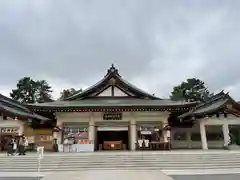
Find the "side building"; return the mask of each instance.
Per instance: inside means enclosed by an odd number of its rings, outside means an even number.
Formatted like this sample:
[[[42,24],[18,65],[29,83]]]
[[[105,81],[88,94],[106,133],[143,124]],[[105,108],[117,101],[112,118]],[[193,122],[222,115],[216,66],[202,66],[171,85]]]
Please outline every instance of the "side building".
[[[24,105],[7,97],[0,94],[0,143],[1,141],[0,150],[4,152],[7,148],[7,146],[12,137],[18,138],[23,135],[27,137],[29,144],[29,150],[34,150],[36,146],[44,146],[46,150],[52,150],[53,144],[52,136],[54,124],[53,126],[51,119],[45,117],[34,113]]]

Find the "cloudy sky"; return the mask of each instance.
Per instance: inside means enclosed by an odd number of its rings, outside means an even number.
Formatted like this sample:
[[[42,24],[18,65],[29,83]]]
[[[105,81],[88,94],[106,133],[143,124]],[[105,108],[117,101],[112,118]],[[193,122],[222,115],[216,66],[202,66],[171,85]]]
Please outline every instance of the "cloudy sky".
[[[121,75],[127,80],[145,90],[167,99],[173,87],[189,77],[195,77],[205,81],[211,91],[216,92],[224,89],[230,92],[233,97],[240,101],[240,0],[203,0],[199,1],[189,0],[100,0],[27,0],[1,0],[0,5],[0,92],[6,95],[16,86],[16,82],[22,77],[27,76],[37,79],[46,79],[54,90],[53,96],[58,97],[61,90],[65,88],[84,88],[95,83],[102,78],[113,62],[118,69]]]

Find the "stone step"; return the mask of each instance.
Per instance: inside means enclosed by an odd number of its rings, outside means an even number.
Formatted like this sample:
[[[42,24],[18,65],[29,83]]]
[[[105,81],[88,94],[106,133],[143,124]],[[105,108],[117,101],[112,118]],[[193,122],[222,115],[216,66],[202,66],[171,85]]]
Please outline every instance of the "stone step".
[[[57,162],[41,163],[42,166],[61,165],[90,165],[88,166],[95,165],[106,165],[125,164],[137,164],[150,165],[148,164],[154,165],[158,164],[169,165],[182,165],[186,164],[190,166],[191,165],[197,165],[199,164],[204,165],[213,164],[217,165],[226,164],[240,164],[240,161],[234,161],[218,162],[214,162],[210,161],[206,162],[162,162],[156,161],[152,162],[152,161],[127,162],[116,161],[116,162],[78,162]],[[9,166],[7,165],[16,166],[33,166],[38,164],[37,162],[35,163],[21,163],[9,162],[2,164],[0,162],[0,167]]]
[[[93,159],[89,160],[73,159],[55,159],[53,160],[45,158],[44,159],[40,161],[43,163],[60,162],[76,162],[89,163],[100,162],[98,163],[105,162],[167,162],[187,162],[191,163],[198,162],[206,162],[210,161],[215,162],[226,162],[230,161],[232,162],[236,161],[240,161],[240,159],[236,158],[216,159],[209,158],[209,159],[169,159],[168,160],[159,158],[151,159],[144,158],[140,159],[130,159],[132,158],[126,159]],[[21,163],[37,163],[38,161],[38,159],[36,158],[34,159],[29,160],[23,159],[17,159],[1,160],[0,158],[0,163],[6,163],[10,162]]]
[[[43,157],[48,157],[50,159],[54,159],[63,158],[63,159],[67,158],[74,159],[72,158],[87,159],[93,159],[100,158],[98,159],[106,158],[110,159],[117,158],[140,158],[144,157],[149,158],[154,158],[158,157],[165,158],[201,158],[231,158],[235,157],[236,158],[240,158],[240,156],[222,156],[170,156],[172,155],[161,156],[155,155],[157,156],[148,156],[144,155],[140,156],[107,156],[88,156],[90,157],[83,156],[79,156],[75,155],[77,156],[63,156],[53,157],[45,156]],[[1,157],[0,155],[0,159],[9,159],[13,158],[22,159],[30,159],[37,158],[37,156],[29,156],[27,157],[15,156]]]
[[[164,166],[185,166],[183,165],[192,166],[197,166],[202,165],[206,166],[211,165],[219,166],[224,165],[233,165],[237,166],[240,165],[240,162],[231,162],[219,163],[215,163],[210,161],[206,163],[197,162],[193,163],[183,162],[151,162],[137,163],[131,162],[127,163],[123,162],[117,162],[93,163],[78,163],[80,162],[73,163],[65,162],[46,164],[41,164],[42,167],[61,166],[107,166],[124,165],[138,165],[140,164],[146,166],[155,166],[159,165]],[[37,163],[33,164],[29,163],[16,163],[18,164],[12,163],[8,163],[4,164],[1,164],[0,167],[8,167],[6,166],[13,167],[34,167],[38,165]]]
[[[102,168],[96,167],[80,167],[54,168],[40,169],[41,172],[45,172],[60,171],[74,171],[97,170],[123,170],[128,169],[126,170],[137,169],[149,169],[172,170],[196,170],[203,169],[201,170],[208,169],[229,169],[238,168],[240,167],[227,166],[215,167],[217,166],[201,167],[177,167],[179,166],[171,167],[161,167],[153,166],[155,167],[137,166],[119,166],[115,167],[100,167]],[[38,170],[36,169],[28,169],[10,168],[8,168],[1,169],[1,172],[35,172]]]
[[[187,164],[104,164],[98,165],[100,164],[86,165],[82,164],[76,165],[69,165],[71,164],[65,165],[57,165],[59,164],[49,166],[45,166],[41,165],[42,170],[43,169],[54,168],[89,168],[99,168],[101,169],[103,167],[127,167],[131,166],[135,167],[139,166],[144,167],[159,167],[163,168],[174,167],[180,167],[191,168],[202,167],[200,168],[212,167],[212,166],[220,168],[223,166],[235,167],[240,167],[240,163],[236,164],[221,164],[223,165],[210,164],[204,165],[206,164],[195,164],[190,166]],[[2,166],[1,165],[0,170],[5,168],[10,169],[15,169],[13,168],[20,169],[35,169],[39,166],[35,165],[37,166]]]
[[[218,154],[189,154],[173,154],[169,153],[165,154],[142,154],[138,153],[122,154],[117,154],[119,155],[109,153],[107,154],[86,154],[82,153],[78,154],[60,154],[60,153],[53,156],[45,156],[41,161],[41,172],[58,171],[73,171],[99,169],[97,170],[114,169],[158,169],[173,170],[178,169],[182,170],[189,169],[225,169],[240,168],[240,153]],[[38,161],[37,157],[32,155],[33,156],[0,156],[0,172],[36,172],[38,165]]]
[[[99,156],[99,157],[103,156],[108,157],[113,157],[120,156],[118,157],[131,156],[142,156],[140,155],[151,156],[187,156],[191,157],[192,156],[229,156],[233,155],[236,156],[240,156],[240,151],[235,153],[235,152],[228,151],[230,152],[228,153],[204,153],[192,154],[184,153],[186,154],[176,153],[167,152],[165,153],[154,153],[152,152],[148,153],[142,152],[136,153],[138,152],[126,153],[114,153],[116,152],[108,153],[83,153],[85,152],[79,153],[56,153],[50,154],[46,153],[45,155],[49,157],[57,157],[62,156],[60,157],[68,156],[66,157],[77,156],[90,157],[94,156],[95,157]],[[18,156],[21,157],[34,157],[37,155],[34,153],[30,153],[32,154],[28,154],[25,156]],[[7,157],[12,157],[2,154],[1,154],[0,158]]]

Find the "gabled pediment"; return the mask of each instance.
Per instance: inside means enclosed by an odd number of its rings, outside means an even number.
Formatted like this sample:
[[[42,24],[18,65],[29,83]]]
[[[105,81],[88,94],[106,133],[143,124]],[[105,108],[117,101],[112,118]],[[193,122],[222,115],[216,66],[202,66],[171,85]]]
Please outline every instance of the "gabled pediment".
[[[101,92],[97,95],[96,96],[106,97],[107,96],[112,96],[112,86],[109,86],[109,87]]]
[[[125,93],[125,92],[121,90],[117,87],[113,85],[112,85],[108,87],[97,95],[99,97],[126,97],[131,96]]]
[[[107,73],[99,82],[92,86],[82,92],[78,92],[73,95],[72,96],[65,99],[66,100],[76,100],[92,98],[97,97],[129,97],[141,99],[160,99],[138,88],[122,78],[119,74],[117,69],[112,65],[108,70]]]
[[[119,97],[119,96],[123,97],[126,96],[130,96],[124,92],[117,87],[112,88],[114,89],[114,96]]]

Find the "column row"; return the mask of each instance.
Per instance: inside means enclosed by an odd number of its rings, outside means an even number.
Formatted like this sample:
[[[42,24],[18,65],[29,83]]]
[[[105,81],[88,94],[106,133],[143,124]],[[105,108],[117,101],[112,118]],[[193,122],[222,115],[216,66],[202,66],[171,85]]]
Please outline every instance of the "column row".
[[[207,150],[208,148],[207,138],[206,133],[206,127],[205,127],[206,125],[202,122],[200,122],[200,131],[201,137],[202,149]],[[224,140],[224,147],[227,147],[228,146],[230,142],[229,129],[229,125],[227,123],[223,123],[225,124],[222,124],[222,128]]]

